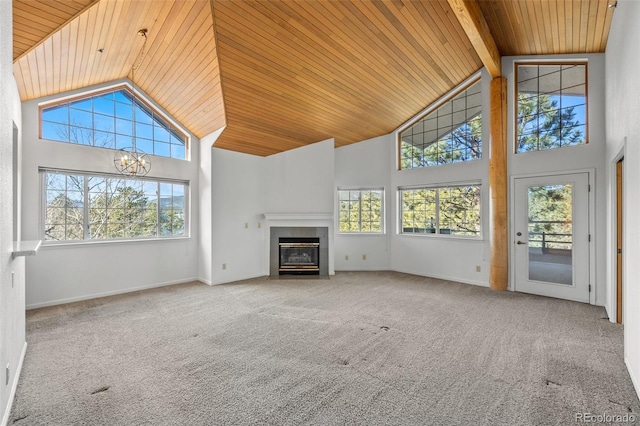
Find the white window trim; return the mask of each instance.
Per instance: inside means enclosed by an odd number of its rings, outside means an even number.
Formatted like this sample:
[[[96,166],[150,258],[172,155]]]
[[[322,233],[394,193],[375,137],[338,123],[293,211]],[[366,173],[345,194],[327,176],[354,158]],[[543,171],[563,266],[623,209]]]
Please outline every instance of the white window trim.
[[[338,187],[336,191],[336,226],[337,234],[342,235],[374,236],[386,235],[386,224],[385,211],[386,199],[384,187]],[[381,232],[369,232],[357,231],[350,232],[340,231],[340,202],[339,191],[381,191]],[[361,210],[361,200],[359,204]]]
[[[484,232],[482,208],[483,208],[483,185],[481,180],[474,180],[473,181],[451,182],[432,184],[402,186],[397,188],[397,210],[398,214],[397,221],[397,235],[402,237],[417,238],[429,238],[449,240],[478,241],[484,241]],[[479,235],[471,236],[458,235],[435,233],[432,234],[403,232],[402,219],[403,219],[402,202],[401,192],[405,190],[432,189],[437,189],[457,187],[463,187],[465,186],[478,186],[480,191],[480,230]],[[439,217],[439,202],[436,202],[436,217]],[[438,199],[438,194],[435,198]]]

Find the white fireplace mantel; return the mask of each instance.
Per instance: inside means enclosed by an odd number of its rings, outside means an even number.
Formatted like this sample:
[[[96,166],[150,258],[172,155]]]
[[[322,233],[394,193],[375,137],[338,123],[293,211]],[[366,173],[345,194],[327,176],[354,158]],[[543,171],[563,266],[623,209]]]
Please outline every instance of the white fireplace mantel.
[[[312,222],[323,221],[333,222],[333,213],[264,213],[264,217],[266,221],[274,223],[287,222],[314,221]]]

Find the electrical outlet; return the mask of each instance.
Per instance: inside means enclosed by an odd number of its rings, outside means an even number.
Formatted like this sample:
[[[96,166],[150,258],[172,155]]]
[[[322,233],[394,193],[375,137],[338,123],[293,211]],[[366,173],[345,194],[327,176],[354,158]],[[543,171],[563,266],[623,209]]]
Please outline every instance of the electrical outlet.
[[[366,260],[367,259],[367,255],[365,254],[362,255],[362,260]]]
[[[10,374],[10,364],[7,364],[6,369],[6,381],[5,385],[7,385],[9,384]]]
[[[244,227],[246,229],[248,229],[249,225],[248,222],[245,222]]]
[[[348,261],[349,260],[349,256],[347,255],[345,255],[345,260]]]
[[[257,226],[260,230],[261,226],[261,222],[258,222],[257,225]]]
[[[222,266],[222,270],[226,270],[227,265],[225,264],[227,263],[223,263]]]
[[[476,272],[481,272],[481,267],[480,265],[476,265]]]

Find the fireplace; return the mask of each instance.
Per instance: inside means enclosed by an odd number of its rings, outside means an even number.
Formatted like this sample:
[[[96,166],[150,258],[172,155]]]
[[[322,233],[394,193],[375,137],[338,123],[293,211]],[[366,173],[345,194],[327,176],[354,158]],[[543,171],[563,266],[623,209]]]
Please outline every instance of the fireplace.
[[[319,253],[320,245],[320,238],[301,238],[289,237],[287,238],[279,238],[279,275],[319,275],[320,271]]]

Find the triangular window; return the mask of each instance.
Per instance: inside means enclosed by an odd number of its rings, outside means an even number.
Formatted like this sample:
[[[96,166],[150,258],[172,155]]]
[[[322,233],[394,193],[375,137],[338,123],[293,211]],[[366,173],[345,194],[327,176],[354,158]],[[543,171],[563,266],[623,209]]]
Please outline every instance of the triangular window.
[[[406,169],[468,161],[480,159],[482,154],[482,106],[481,81],[477,80],[411,126],[400,133],[400,169]]]

